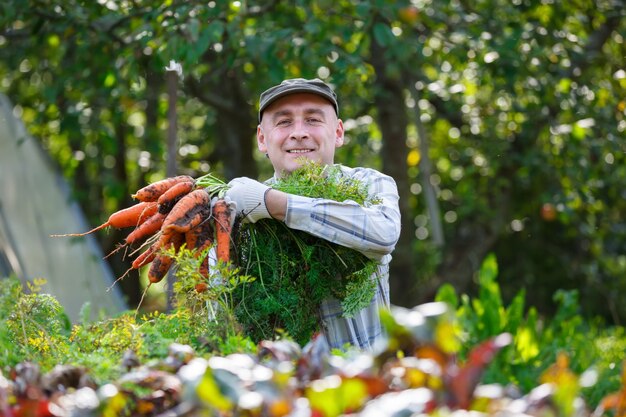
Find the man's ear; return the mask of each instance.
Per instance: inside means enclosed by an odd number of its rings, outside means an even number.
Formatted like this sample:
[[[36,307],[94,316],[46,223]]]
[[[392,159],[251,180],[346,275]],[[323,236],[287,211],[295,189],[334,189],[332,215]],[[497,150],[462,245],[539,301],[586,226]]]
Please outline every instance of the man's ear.
[[[267,145],[266,143],[265,136],[260,125],[258,125],[257,128],[257,144],[258,148],[261,153],[266,153],[267,151]]]
[[[341,119],[338,119],[336,130],[335,146],[336,148],[341,147],[344,143],[344,128],[343,123]]]

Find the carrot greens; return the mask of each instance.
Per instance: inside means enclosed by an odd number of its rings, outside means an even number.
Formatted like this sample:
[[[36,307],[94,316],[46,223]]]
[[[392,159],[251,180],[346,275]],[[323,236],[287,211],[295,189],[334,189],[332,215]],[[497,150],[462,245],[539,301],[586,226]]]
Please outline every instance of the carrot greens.
[[[235,312],[240,323],[253,340],[273,338],[280,330],[304,345],[319,328],[319,307],[323,300],[333,297],[341,302],[347,318],[369,304],[375,292],[376,282],[371,278],[377,269],[377,263],[359,252],[298,230],[288,228],[284,223],[269,219],[251,223],[241,224],[239,233],[234,234],[234,257],[245,274],[257,277],[255,281],[240,286],[233,292],[237,301]],[[273,189],[308,197],[331,199],[337,201],[353,201],[361,205],[376,204],[376,198],[368,195],[366,184],[352,178],[345,177],[338,166],[322,166],[308,161],[299,169],[272,184]]]

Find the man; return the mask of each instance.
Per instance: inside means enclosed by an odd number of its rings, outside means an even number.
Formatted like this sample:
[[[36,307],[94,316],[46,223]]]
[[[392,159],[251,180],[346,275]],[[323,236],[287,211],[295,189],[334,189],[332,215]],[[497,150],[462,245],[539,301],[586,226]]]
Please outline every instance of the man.
[[[392,178],[372,169],[340,167],[344,175],[355,178],[367,185],[369,195],[376,195],[382,202],[364,208],[355,203],[310,198],[286,193],[271,188],[271,179],[266,184],[244,177],[232,179],[226,195],[236,206],[237,213],[244,215],[246,221],[255,222],[266,217],[285,222],[288,227],[304,231],[337,244],[352,248],[379,262],[378,271],[371,277],[378,282],[376,294],[369,306],[350,318],[343,317],[340,302],[335,299],[325,300],[320,307],[321,330],[331,348],[343,348],[346,343],[365,349],[372,349],[376,340],[383,334],[379,318],[379,309],[389,307],[389,262],[400,232],[400,218],[397,187]],[[258,149],[267,156],[273,165],[275,179],[287,175],[300,166],[303,157],[327,165],[334,164],[335,150],[344,143],[344,129],[342,120],[338,116],[338,106],[336,94],[328,85],[318,79],[309,80],[298,78],[285,81],[261,93],[257,134]]]

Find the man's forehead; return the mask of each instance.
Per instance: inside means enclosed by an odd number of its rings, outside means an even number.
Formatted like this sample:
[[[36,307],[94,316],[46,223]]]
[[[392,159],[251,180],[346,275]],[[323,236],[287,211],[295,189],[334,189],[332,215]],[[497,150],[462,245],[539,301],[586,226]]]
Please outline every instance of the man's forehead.
[[[287,107],[280,108],[275,110],[271,112],[272,117],[277,117],[285,115],[292,115],[296,113],[311,114],[315,114],[324,115],[325,113],[321,106],[315,106],[313,107],[305,107],[301,108]]]

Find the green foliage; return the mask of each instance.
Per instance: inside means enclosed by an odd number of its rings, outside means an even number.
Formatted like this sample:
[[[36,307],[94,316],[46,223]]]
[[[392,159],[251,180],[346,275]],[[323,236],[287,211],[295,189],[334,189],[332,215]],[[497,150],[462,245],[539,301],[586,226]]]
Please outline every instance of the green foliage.
[[[35,358],[45,366],[52,366],[62,357],[67,354],[69,347],[67,341],[70,330],[70,323],[62,307],[56,299],[48,294],[37,294],[44,280],[38,279],[33,284],[29,283],[30,294],[22,293],[19,281],[7,285],[6,290],[0,291],[2,311],[0,317],[6,326],[6,336],[12,343],[7,345],[5,351],[9,359],[31,360]],[[10,300],[11,304],[6,302]]]
[[[141,362],[166,358],[170,344],[176,343],[189,345],[200,355],[209,355],[215,352],[251,352],[257,347],[233,325],[232,311],[227,308],[215,308],[216,315],[211,316],[207,307],[214,299],[207,293],[200,294],[184,286],[198,282],[199,277],[196,271],[193,276],[183,267],[181,272],[179,304],[169,313],[155,312],[139,316],[137,312],[127,311],[116,316],[95,322],[84,320],[79,324],[70,325],[60,303],[50,295],[39,293],[41,282],[30,286],[31,294],[24,293],[20,282],[14,278],[0,279],[0,362],[5,366],[13,366],[21,362],[30,361],[39,364],[44,373],[60,363],[85,366],[97,382],[106,382],[116,378],[126,371],[122,366],[122,359],[126,351],[133,351]],[[177,255],[179,263],[190,265],[198,259],[188,250]],[[230,290],[215,289],[212,294],[224,294]],[[227,269],[222,269],[222,273],[227,277]]]
[[[398,354],[394,349],[404,346],[406,353],[423,349],[424,355],[433,354],[427,347],[431,342],[461,365],[473,361],[477,364],[484,358],[468,358],[469,353],[482,342],[505,332],[513,336],[513,343],[501,349],[487,367],[480,383],[514,384],[526,393],[543,383],[555,382],[555,391],[552,397],[560,415],[571,415],[574,398],[580,395],[592,409],[608,394],[619,391],[626,347],[626,332],[623,327],[608,327],[597,321],[586,321],[579,313],[580,308],[576,291],[561,291],[554,295],[558,313],[552,319],[540,318],[534,308],[525,309],[525,295],[521,291],[507,306],[500,295],[496,258],[491,254],[483,264],[479,274],[479,295],[473,299],[466,295],[459,296],[450,285],[442,286],[436,300],[445,302],[457,310],[444,310],[434,302],[417,308],[418,316],[408,310],[394,318],[386,310],[381,317],[391,335],[388,354],[395,359]],[[39,365],[44,373],[61,363],[85,366],[97,383],[102,384],[118,379],[127,370],[122,367],[122,357],[127,350],[134,350],[141,362],[157,362],[168,354],[167,347],[172,343],[189,344],[200,356],[223,355],[255,351],[256,345],[233,325],[234,319],[234,294],[242,283],[249,284],[249,280],[240,278],[239,271],[222,265],[215,268],[210,291],[197,291],[194,286],[203,280],[196,269],[199,256],[183,248],[177,255],[179,280],[176,289],[178,295],[176,308],[169,314],[157,312],[138,317],[135,312],[126,312],[116,317],[90,323],[85,320],[69,329],[62,309],[52,296],[38,293],[42,280],[28,285],[28,295],[16,277],[0,280],[0,358],[4,372],[17,363],[31,361]],[[436,372],[426,381],[421,370],[403,375],[407,382],[441,388],[440,373]],[[153,392],[148,387],[128,386],[147,395]],[[339,356],[350,358],[349,352],[335,352]],[[325,405],[326,396],[317,398]],[[83,317],[88,317],[87,305]],[[217,308],[207,307],[213,302]]]
[[[281,191],[291,194],[314,198],[324,198],[336,201],[343,201],[350,200],[355,202],[360,205],[376,204],[379,200],[374,196],[370,196],[368,193],[367,185],[356,179],[343,176],[341,169],[338,165],[332,165],[322,166],[303,157],[300,162],[302,167],[294,171],[287,176],[282,177],[272,184],[272,187]]]
[[[282,223],[270,219],[242,225],[235,244],[237,263],[244,272],[257,278],[254,282],[239,286],[235,292],[237,318],[254,340],[272,339],[279,328],[301,344],[305,344],[319,327],[318,309],[322,301],[332,296],[342,302],[345,316],[349,317],[370,303],[375,291],[375,282],[371,278],[377,267],[376,263],[355,250],[329,242],[302,231],[288,228]],[[377,197],[368,195],[366,185],[356,180],[343,177],[338,167],[334,166],[325,167],[309,162],[303,164],[301,168],[272,184],[274,189],[314,198],[330,198],[337,201],[351,200],[363,205],[373,204]]]
[[[240,287],[253,282],[255,278],[244,274],[237,268],[219,261],[209,269],[209,276],[205,277],[199,273],[202,260],[213,255],[210,248],[202,253],[187,249],[184,245],[176,251],[172,247],[165,252],[172,257],[176,266],[176,279],[173,290],[175,298],[174,303],[175,309],[173,313],[154,313],[149,325],[142,332],[158,341],[161,353],[157,352],[153,353],[157,356],[165,352],[172,341],[190,345],[200,352],[226,352],[231,353],[255,350],[255,345],[244,332],[235,315],[235,291]],[[149,343],[150,350],[155,352],[155,343]]]
[[[626,340],[623,327],[608,327],[600,320],[585,320],[580,314],[580,305],[577,291],[558,291],[553,295],[558,311],[552,318],[541,318],[534,307],[525,308],[525,291],[520,291],[506,307],[503,302],[497,277],[498,266],[494,255],[490,254],[485,260],[478,275],[479,295],[471,300],[466,294],[459,297],[450,285],[441,286],[436,299],[456,307],[460,326],[463,330],[463,347],[460,356],[468,354],[468,346],[473,346],[490,337],[506,332],[513,334],[513,344],[498,355],[485,374],[485,381],[505,384],[512,383],[525,391],[534,388],[550,364],[554,364],[562,353],[567,355],[572,371],[580,375],[587,371],[596,374],[598,382],[582,389],[590,404],[597,404],[605,393],[618,390],[620,385],[620,372]]]

